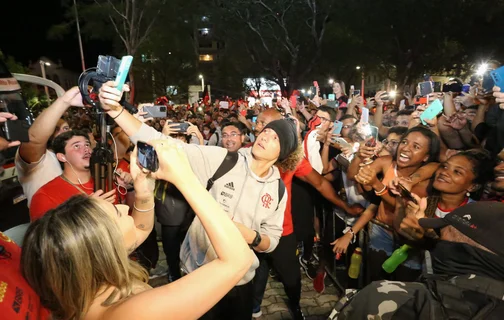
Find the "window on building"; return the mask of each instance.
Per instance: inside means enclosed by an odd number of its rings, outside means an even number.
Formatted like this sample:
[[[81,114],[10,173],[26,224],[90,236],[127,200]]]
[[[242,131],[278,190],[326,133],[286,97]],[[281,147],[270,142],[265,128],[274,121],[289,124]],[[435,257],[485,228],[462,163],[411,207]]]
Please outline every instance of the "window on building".
[[[205,54],[207,55],[199,55],[199,61],[212,61],[214,60],[214,56],[209,54]]]

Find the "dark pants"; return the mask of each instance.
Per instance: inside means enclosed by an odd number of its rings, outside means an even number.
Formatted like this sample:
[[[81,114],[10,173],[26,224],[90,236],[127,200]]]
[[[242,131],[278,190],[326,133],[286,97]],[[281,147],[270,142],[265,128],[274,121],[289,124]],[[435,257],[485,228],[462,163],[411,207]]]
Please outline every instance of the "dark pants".
[[[254,309],[258,308],[261,304],[268,278],[268,261],[270,261],[284,287],[285,292],[289,299],[289,303],[291,307],[298,307],[299,305],[301,292],[301,278],[299,262],[296,255],[297,245],[296,237],[294,233],[281,237],[278,245],[272,253],[267,254],[267,257],[261,259],[260,267],[256,270],[256,274],[253,282],[254,284]]]
[[[181,278],[180,265],[180,248],[185,236],[187,231],[187,227],[182,225],[178,226],[172,226],[162,225],[161,228],[162,234],[162,238],[163,250],[166,256],[166,259],[172,282],[180,278]]]
[[[252,317],[253,286],[252,281],[251,280],[249,283],[240,286],[236,286],[221,299],[216,305],[200,318],[202,320],[219,320],[223,319],[244,320],[250,320]]]
[[[159,250],[157,242],[157,235],[156,230],[154,227],[152,231],[147,238],[136,250],[133,255],[142,266],[148,271],[152,268],[155,268],[159,258]]]

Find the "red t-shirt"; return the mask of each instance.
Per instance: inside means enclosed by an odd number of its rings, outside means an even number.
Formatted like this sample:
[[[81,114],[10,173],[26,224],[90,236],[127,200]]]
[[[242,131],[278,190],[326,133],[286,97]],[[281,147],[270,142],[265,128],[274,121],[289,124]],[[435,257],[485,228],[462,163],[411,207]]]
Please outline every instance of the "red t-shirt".
[[[291,234],[294,230],[293,226],[291,210],[292,206],[291,207],[292,181],[294,176],[298,177],[302,177],[308,175],[313,169],[309,162],[306,158],[303,158],[294,171],[283,172],[280,169],[280,174],[283,181],[287,190],[288,198],[284,215],[283,230],[282,236],[286,236]]]
[[[30,207],[30,218],[32,222],[40,218],[49,210],[55,208],[73,196],[85,193],[89,195],[94,192],[94,180],[91,178],[86,184],[75,186],[64,180],[60,175],[43,186],[34,194]]]
[[[121,169],[124,172],[130,173],[130,164],[127,160],[123,159],[122,159],[118,162],[117,169]],[[125,203],[126,198],[126,194],[123,194],[121,192],[125,192],[128,191],[123,188],[122,187],[120,193],[118,189],[117,196],[117,198],[120,200],[119,203]]]
[[[4,251],[0,253],[0,318],[13,320],[20,319],[43,319],[41,320],[49,319],[49,312],[41,306],[40,300],[38,296],[26,281],[22,275],[20,266],[21,254],[21,248],[4,234],[0,232],[0,245],[4,247]]]

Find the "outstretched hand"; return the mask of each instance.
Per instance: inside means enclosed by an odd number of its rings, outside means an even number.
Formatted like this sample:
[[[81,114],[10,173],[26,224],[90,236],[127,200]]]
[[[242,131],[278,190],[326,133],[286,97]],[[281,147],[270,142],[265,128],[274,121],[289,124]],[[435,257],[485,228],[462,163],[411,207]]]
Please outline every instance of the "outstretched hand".
[[[114,81],[109,81],[102,85],[99,91],[99,98],[101,106],[104,111],[111,111],[109,110],[115,111],[120,110],[122,107],[119,102],[121,101],[123,93],[130,90],[128,85],[124,85],[122,91],[118,90]]]

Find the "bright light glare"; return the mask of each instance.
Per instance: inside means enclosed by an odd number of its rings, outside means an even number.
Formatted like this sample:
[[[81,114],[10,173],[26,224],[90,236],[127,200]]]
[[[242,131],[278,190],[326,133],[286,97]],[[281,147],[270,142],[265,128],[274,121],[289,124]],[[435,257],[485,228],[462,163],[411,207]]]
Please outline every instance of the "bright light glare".
[[[390,91],[389,96],[391,98],[395,98],[396,94],[396,91]]]
[[[362,68],[360,66],[356,66],[356,70],[360,70]]]
[[[260,78],[261,83],[262,82],[265,82],[265,78]]]
[[[303,89],[301,91],[303,94],[307,92],[305,91],[307,90]]]
[[[332,85],[334,83],[334,79],[330,79],[329,78],[328,83]]]
[[[362,133],[366,136],[367,136],[371,135],[372,131],[370,126],[371,125],[367,124],[363,126],[362,127]]]
[[[311,95],[313,93],[311,92],[313,91],[309,90],[308,89],[307,94]]]
[[[476,74],[480,76],[482,76],[488,69],[488,64],[486,63],[484,63],[480,65],[477,70]]]
[[[204,76],[200,74],[199,77],[199,79],[202,79],[203,77]]]

